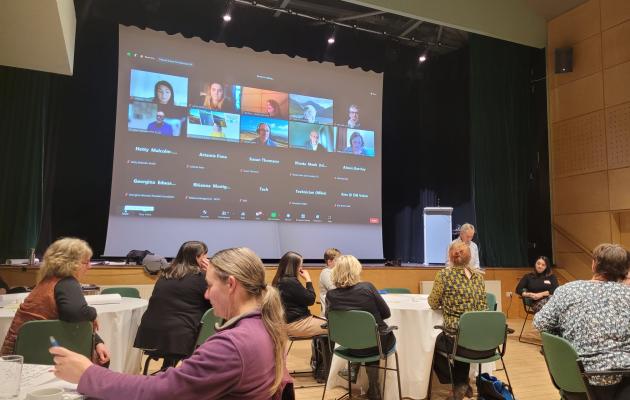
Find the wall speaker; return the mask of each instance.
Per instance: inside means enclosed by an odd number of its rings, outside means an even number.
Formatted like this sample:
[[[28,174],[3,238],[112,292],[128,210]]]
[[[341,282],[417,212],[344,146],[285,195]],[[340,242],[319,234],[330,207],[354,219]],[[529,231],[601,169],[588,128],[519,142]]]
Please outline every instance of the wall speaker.
[[[555,73],[567,73],[573,71],[573,49],[570,47],[566,48],[559,48],[555,49]]]

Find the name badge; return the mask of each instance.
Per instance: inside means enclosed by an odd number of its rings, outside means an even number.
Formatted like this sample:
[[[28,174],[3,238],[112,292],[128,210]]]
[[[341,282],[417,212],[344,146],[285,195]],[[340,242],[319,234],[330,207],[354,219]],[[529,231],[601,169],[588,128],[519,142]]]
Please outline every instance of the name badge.
[[[551,285],[551,282],[548,280],[544,280],[544,284],[549,285]]]

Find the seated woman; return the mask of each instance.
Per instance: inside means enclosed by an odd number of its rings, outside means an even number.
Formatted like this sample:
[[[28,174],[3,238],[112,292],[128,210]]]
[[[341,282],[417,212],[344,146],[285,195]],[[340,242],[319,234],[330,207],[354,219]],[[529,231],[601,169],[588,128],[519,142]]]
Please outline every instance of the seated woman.
[[[145,349],[155,349],[159,355],[164,356],[162,370],[176,365],[180,360],[189,356],[193,353],[203,314],[211,307],[210,303],[204,298],[207,287],[204,276],[208,265],[206,244],[198,241],[191,241],[183,243],[169,268],[161,271],[160,276],[154,288],[147,310],[143,315],[134,343],[134,347]]]
[[[331,279],[336,288],[328,291],[326,298],[327,306],[327,312],[337,310],[345,311],[350,310],[367,311],[374,316],[380,332],[384,332],[388,327],[384,320],[391,316],[390,309],[371,282],[361,282],[360,277],[362,267],[359,261],[352,255],[341,255],[335,258],[335,266],[331,274]],[[367,395],[370,400],[381,399],[381,392],[378,380],[379,372],[378,368],[366,368],[369,382],[369,387]],[[381,334],[381,344],[384,353],[388,352],[395,344],[395,335],[391,332]],[[374,355],[379,353],[378,347],[363,349],[353,351],[358,356]],[[377,361],[367,365],[379,365]]]
[[[539,330],[562,336],[572,344],[584,365],[586,372],[630,368],[630,287],[622,283],[630,268],[630,253],[621,246],[613,244],[601,244],[594,248],[592,265],[593,277],[590,281],[580,280],[571,282],[559,287],[549,301],[534,317],[534,326]],[[622,378],[618,375],[604,375],[590,379],[591,386],[597,394],[596,399],[630,399],[630,377]]]
[[[301,255],[295,252],[286,252],[280,260],[278,268],[271,284],[278,288],[284,308],[287,325],[287,332],[289,336],[305,338],[326,334],[327,330],[321,327],[326,320],[312,315],[307,307],[315,303],[316,296],[309,272],[302,267],[302,259]],[[298,279],[298,275],[305,280],[306,287],[302,285]]]
[[[286,339],[283,310],[277,290],[265,284],[265,270],[261,260],[254,252],[246,248],[234,248],[220,251],[211,258],[206,274],[207,288],[206,297],[213,304],[216,315],[228,321],[177,368],[170,368],[160,374],[152,376],[128,375],[111,371],[91,364],[85,357],[61,347],[53,347],[49,350],[54,357],[56,377],[78,384],[78,391],[86,396],[105,400],[166,399],[192,400],[231,399],[247,399],[258,400],[279,399],[283,388],[290,380],[284,364]]]
[[[471,255],[469,246],[463,242],[454,242],[449,249],[449,266],[438,272],[434,280],[434,285],[427,301],[432,309],[442,309],[443,315],[443,324],[447,330],[457,331],[460,317],[465,312],[486,310],[486,295],[483,275],[470,265]],[[437,351],[452,353],[455,338],[443,332],[438,335],[436,341],[434,363],[434,369],[441,383],[450,383],[448,360],[444,357],[437,353]],[[468,382],[470,365],[456,360],[452,368],[455,391],[449,399],[461,399],[465,397],[472,397],[472,388]],[[458,346],[458,354],[473,358],[480,358],[493,355],[495,351],[485,352],[474,351]]]
[[[552,273],[550,261],[547,257],[542,256],[537,259],[534,267],[534,271],[524,276],[520,281],[516,289],[516,293],[520,295],[524,298],[532,299],[533,302],[531,307],[533,312],[536,313],[544,306],[559,285],[556,276]]]
[[[37,320],[52,320],[57,319],[68,322],[93,321],[95,329],[98,329],[96,309],[87,305],[79,280],[90,267],[90,259],[93,253],[90,247],[84,240],[73,238],[63,238],[52,243],[46,250],[38,273],[37,284],[26,298],[17,311],[7,334],[0,352],[2,355],[13,354],[16,339],[22,325],[27,322]],[[108,364],[110,359],[110,352],[99,336],[95,333],[95,352],[93,357],[95,361],[102,365]]]

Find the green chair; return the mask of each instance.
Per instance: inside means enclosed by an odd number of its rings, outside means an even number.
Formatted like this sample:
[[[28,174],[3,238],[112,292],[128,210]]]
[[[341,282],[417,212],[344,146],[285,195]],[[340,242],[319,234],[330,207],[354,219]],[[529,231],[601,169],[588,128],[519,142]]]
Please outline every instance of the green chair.
[[[197,347],[204,343],[209,337],[213,335],[216,331],[215,325],[218,323],[222,323],[224,320],[214,314],[213,308],[206,311],[202,317],[201,322],[199,333],[196,343]]]
[[[409,289],[405,288],[385,288],[380,291],[389,294],[410,294],[411,292]]]
[[[452,374],[452,366],[455,360],[469,364],[474,363],[479,363],[479,375],[481,375],[481,364],[495,361],[500,359],[508,381],[509,390],[513,395],[512,387],[506,367],[503,358],[506,350],[507,330],[506,317],[502,312],[494,311],[474,311],[472,312],[467,312],[461,315],[457,332],[451,331],[441,326],[436,326],[435,329],[441,329],[454,337],[454,344],[452,353],[438,352],[443,356],[447,358],[449,362],[449,372],[451,376],[451,383],[454,391],[455,385]],[[481,352],[495,349],[495,354],[489,357],[481,358],[468,358],[457,354],[457,349],[459,346],[472,350]]]
[[[492,293],[486,293],[487,310],[490,311],[496,311],[497,309],[497,305],[496,296]]]
[[[522,338],[524,329],[528,320],[531,315],[533,320],[535,313],[532,308],[533,304],[533,299],[526,297],[522,297],[523,306],[526,316],[523,322],[523,324],[518,338],[519,342],[540,346],[540,343],[529,341]]]
[[[131,287],[109,287],[111,288],[102,289],[101,294],[120,294],[121,297],[136,298],[140,299],[140,294],[137,288]]]
[[[398,356],[395,346],[385,354],[381,344],[378,326],[373,315],[368,312],[355,310],[349,311],[328,311],[328,331],[330,342],[334,342],[338,345],[333,351],[334,355],[340,357],[348,362],[348,371],[351,371],[351,363],[364,363],[385,360],[385,366],[369,366],[369,368],[377,368],[385,371],[382,388],[384,398],[384,391],[386,387],[386,381],[387,371],[396,371],[399,397],[402,400]],[[370,348],[376,346],[380,352],[372,356],[356,356],[351,354],[353,350]],[[396,363],[396,368],[387,368],[387,357],[394,352]],[[352,380],[348,378],[348,396],[352,399],[351,390]],[[398,328],[394,326],[390,326],[387,333]],[[326,391],[325,385],[322,396],[322,400],[324,399]]]
[[[53,336],[61,346],[78,353],[82,354],[91,359],[94,346],[93,331],[92,323],[88,321],[76,323],[71,323],[58,320],[40,320],[36,321],[30,321],[23,324],[19,331],[15,345],[15,354],[24,356],[24,363],[36,364],[55,365],[49,350],[51,344],[50,337]]]
[[[545,332],[541,332],[544,358],[553,384],[558,389],[562,399],[568,398],[567,394],[584,393],[589,400],[596,398],[590,391],[591,389],[588,378],[600,375],[607,375],[614,373],[626,376],[630,376],[630,369],[620,370],[613,370],[590,372],[585,372],[583,365],[577,353],[569,341],[563,338]]]
[[[544,357],[554,386],[559,390],[562,399],[565,399],[565,392],[574,393],[586,393],[586,388],[583,381],[577,364],[578,354],[568,341],[560,337],[545,332],[541,332]]]

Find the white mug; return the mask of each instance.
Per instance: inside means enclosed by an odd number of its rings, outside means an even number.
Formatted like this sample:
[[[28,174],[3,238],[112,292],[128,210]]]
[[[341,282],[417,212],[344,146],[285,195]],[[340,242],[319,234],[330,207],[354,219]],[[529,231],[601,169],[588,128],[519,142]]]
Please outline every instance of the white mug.
[[[29,392],[26,397],[26,400],[62,400],[63,396],[64,390],[60,388],[46,388],[44,389],[40,389]]]

